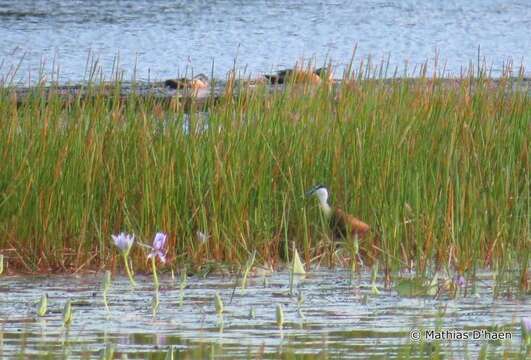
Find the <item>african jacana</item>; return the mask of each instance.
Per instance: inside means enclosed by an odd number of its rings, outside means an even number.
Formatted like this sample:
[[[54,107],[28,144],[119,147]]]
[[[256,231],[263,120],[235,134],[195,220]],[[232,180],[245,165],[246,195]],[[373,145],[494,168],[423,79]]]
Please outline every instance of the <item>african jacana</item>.
[[[370,230],[370,226],[364,222],[340,209],[332,207],[328,204],[328,199],[329,195],[328,190],[324,185],[317,185],[305,193],[307,197],[314,195],[319,199],[319,205],[325,216],[329,221],[329,225],[335,238],[345,239],[350,235],[352,238],[357,237],[360,239],[364,238]]]

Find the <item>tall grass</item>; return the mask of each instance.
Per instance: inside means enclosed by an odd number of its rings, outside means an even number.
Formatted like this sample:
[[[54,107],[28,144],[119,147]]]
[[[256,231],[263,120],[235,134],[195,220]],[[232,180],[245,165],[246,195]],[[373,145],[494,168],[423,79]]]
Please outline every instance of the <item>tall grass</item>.
[[[374,235],[359,246],[375,242],[381,262],[394,269],[413,264],[422,269],[431,261],[451,265],[462,271],[500,262],[526,267],[529,244],[529,137],[531,110],[528,90],[513,90],[514,79],[507,74],[495,82],[483,72],[471,72],[451,81],[427,76],[423,70],[415,80],[379,77],[384,71],[362,65],[354,71],[347,71],[340,86],[290,84],[284,90],[271,93],[267,88],[235,87],[235,96],[228,93],[208,105],[208,115],[194,102],[188,115],[177,98],[169,102],[133,94],[121,98],[119,80],[109,96],[105,86],[88,84],[88,96],[78,96],[67,102],[56,92],[45,92],[43,87],[35,87],[26,99],[17,99],[13,87],[0,88],[0,247],[12,266],[25,270],[68,270],[107,265],[116,258],[109,235],[125,229],[147,242],[156,231],[168,232],[170,253],[177,263],[190,262],[197,266],[208,259],[243,265],[255,249],[258,258],[278,264],[286,255],[289,242],[294,241],[306,262],[334,248],[315,203],[303,198],[304,191],[316,183],[324,183],[331,189],[331,202],[371,224]],[[198,229],[210,235],[206,248],[200,250],[194,234]],[[131,257],[142,256],[138,248]]]

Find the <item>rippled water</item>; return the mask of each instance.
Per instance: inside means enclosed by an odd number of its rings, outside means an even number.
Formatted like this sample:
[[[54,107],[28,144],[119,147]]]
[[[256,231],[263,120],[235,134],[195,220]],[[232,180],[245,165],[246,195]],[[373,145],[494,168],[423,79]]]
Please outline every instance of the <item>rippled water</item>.
[[[264,277],[253,277],[246,292],[238,288],[231,299],[235,279],[227,277],[189,278],[181,307],[179,284],[167,276],[163,276],[160,294],[160,310],[153,320],[151,303],[153,296],[151,277],[136,277],[139,285],[134,291],[130,289],[127,279],[122,277],[115,278],[109,294],[111,314],[108,318],[102,302],[101,289],[101,275],[29,277],[0,277],[0,328],[3,335],[0,350],[4,356],[11,356],[24,349],[27,354],[66,354],[70,357],[77,357],[83,354],[97,354],[109,343],[115,344],[117,353],[140,357],[163,352],[172,344],[181,350],[192,349],[202,343],[210,343],[222,346],[224,356],[231,358],[247,358],[250,353],[277,353],[283,346],[300,353],[318,353],[324,350],[330,355],[365,359],[370,355],[396,355],[400,348],[409,344],[409,331],[414,328],[433,329],[437,326],[454,329],[468,329],[489,328],[496,325],[506,326],[513,335],[511,346],[518,350],[520,342],[519,322],[522,317],[529,314],[531,303],[530,297],[506,296],[493,298],[492,275],[486,273],[480,276],[477,285],[478,296],[460,296],[456,299],[408,298],[401,297],[393,290],[382,290],[379,296],[370,295],[370,274],[363,274],[352,283],[348,272],[328,270],[312,273],[299,284],[296,291],[304,294],[304,302],[301,307],[303,318],[298,314],[296,297],[289,297],[289,276],[283,272]],[[471,355],[477,354],[483,342],[455,342],[445,343],[444,351],[452,357],[460,357],[465,349]],[[74,320],[67,337],[62,324],[62,306],[67,299],[74,300]],[[36,305],[41,294],[46,292],[49,296],[50,312],[44,319],[36,317]],[[222,330],[214,308],[213,297],[218,290],[225,304],[225,312]],[[283,304],[286,322],[281,332],[275,322],[275,305]],[[250,308],[255,310],[256,317],[249,318]],[[493,351],[502,351],[505,347],[499,346]]]
[[[254,73],[267,72],[278,67],[291,66],[301,57],[313,57],[321,64],[327,57],[341,66],[349,62],[354,44],[358,44],[357,58],[373,54],[375,63],[391,55],[391,68],[408,60],[410,69],[428,59],[432,62],[437,48],[440,54],[440,69],[446,62],[446,69],[454,73],[471,62],[476,63],[478,46],[487,63],[493,65],[494,74],[499,73],[503,62],[512,59],[516,65],[529,61],[531,53],[531,2],[527,0],[429,0],[423,1],[405,0],[315,1],[309,0],[289,1],[224,1],[128,0],[122,1],[0,0],[0,64],[0,75],[6,76],[22,60],[19,72],[21,78],[28,79],[28,69],[36,76],[42,61],[47,72],[51,73],[53,60],[60,64],[60,81],[83,79],[89,51],[95,56],[107,71],[111,71],[114,56],[119,52],[121,68],[129,79],[136,65],[138,79],[168,78],[182,73],[192,64],[194,72],[210,73],[214,61],[214,74],[223,78],[237,57],[238,68]]]

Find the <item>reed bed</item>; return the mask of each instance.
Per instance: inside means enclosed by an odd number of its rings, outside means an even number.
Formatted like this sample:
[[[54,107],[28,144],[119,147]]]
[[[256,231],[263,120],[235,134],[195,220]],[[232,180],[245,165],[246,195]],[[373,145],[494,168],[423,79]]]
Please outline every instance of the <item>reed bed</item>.
[[[264,86],[239,86],[229,78],[228,91],[206,108],[192,103],[188,113],[178,99],[167,102],[134,94],[120,96],[121,81],[114,82],[115,92],[108,94],[108,85],[89,83],[86,89],[89,95],[64,102],[62,96],[38,86],[21,102],[12,86],[0,88],[0,248],[11,268],[23,271],[79,271],[85,269],[121,265],[110,236],[124,230],[147,243],[158,230],[168,234],[170,267],[188,265],[198,267],[211,261],[243,266],[255,249],[257,262],[278,264],[288,260],[292,240],[306,263],[334,264],[335,245],[315,203],[304,198],[304,191],[319,182],[327,185],[332,193],[331,202],[372,225],[372,235],[359,245],[369,249],[373,243],[382,268],[397,269],[413,266],[421,271],[430,265],[449,266],[461,272],[484,266],[518,268],[527,277],[529,237],[529,137],[531,110],[528,90],[514,90],[515,78],[508,72],[495,81],[483,71],[471,72],[452,80],[429,76],[423,70],[412,80],[382,76],[383,70],[362,65],[354,70],[347,70],[338,86],[289,84],[283,90],[271,92]],[[130,256],[149,270],[141,249],[135,248]],[[197,242],[197,230],[208,235],[208,242]]]

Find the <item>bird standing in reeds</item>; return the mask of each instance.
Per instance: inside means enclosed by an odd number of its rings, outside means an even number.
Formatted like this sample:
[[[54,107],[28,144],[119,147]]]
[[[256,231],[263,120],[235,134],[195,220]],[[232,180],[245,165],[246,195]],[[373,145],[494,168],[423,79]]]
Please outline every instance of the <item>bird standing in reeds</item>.
[[[346,212],[339,208],[330,206],[328,202],[329,194],[328,189],[322,185],[318,185],[307,191],[306,196],[316,196],[319,201],[319,205],[324,215],[327,219],[334,240],[353,240],[353,242],[344,244],[353,251],[353,255],[359,260],[362,265],[365,264],[369,266],[373,264],[377,261],[378,256],[381,252],[380,243],[380,236],[379,232],[375,232],[368,243],[369,234],[372,233],[371,228],[368,224]]]
[[[309,197],[313,195],[317,197],[319,201],[319,205],[325,217],[329,220],[329,224],[335,238],[342,239],[348,238],[348,237],[361,239],[365,238],[370,230],[370,226],[364,222],[340,209],[335,207],[331,207],[328,203],[329,193],[327,188],[322,185],[318,185],[306,192],[306,196]]]

